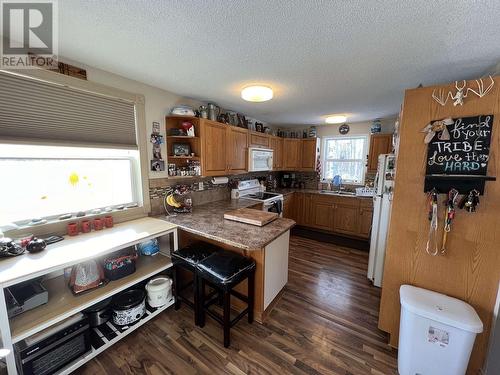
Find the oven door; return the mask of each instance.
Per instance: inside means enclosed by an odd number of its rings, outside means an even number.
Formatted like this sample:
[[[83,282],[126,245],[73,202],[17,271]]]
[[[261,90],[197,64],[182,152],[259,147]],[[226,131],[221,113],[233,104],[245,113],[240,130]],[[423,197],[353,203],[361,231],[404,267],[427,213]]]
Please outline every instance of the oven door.
[[[276,212],[281,218],[283,215],[283,201],[280,199],[274,201],[266,203],[263,206],[263,210],[270,212]]]
[[[273,162],[273,150],[265,149],[253,148],[249,148],[249,158],[248,171],[267,171],[272,170]]]

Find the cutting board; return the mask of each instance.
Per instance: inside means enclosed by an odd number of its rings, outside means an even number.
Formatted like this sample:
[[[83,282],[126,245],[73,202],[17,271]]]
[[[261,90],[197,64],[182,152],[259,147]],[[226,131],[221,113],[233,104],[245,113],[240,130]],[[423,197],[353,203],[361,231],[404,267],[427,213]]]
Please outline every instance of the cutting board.
[[[226,219],[240,222],[258,226],[263,226],[278,218],[278,214],[277,213],[259,210],[247,208],[242,208],[237,210],[226,212],[223,217]]]

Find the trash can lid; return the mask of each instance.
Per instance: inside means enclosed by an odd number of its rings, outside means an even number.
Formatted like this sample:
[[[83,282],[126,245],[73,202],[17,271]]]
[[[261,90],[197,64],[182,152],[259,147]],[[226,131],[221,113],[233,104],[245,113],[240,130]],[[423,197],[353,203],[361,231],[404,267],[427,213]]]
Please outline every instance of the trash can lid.
[[[400,302],[403,307],[415,314],[454,327],[467,331],[480,334],[483,330],[483,324],[473,307],[461,300],[432,291],[408,285],[402,285],[400,288]]]

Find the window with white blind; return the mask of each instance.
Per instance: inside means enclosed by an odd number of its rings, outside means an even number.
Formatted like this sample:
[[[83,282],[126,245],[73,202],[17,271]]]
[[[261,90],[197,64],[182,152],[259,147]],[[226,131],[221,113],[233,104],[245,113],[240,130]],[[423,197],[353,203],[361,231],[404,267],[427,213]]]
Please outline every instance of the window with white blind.
[[[350,137],[336,137],[324,138],[322,150],[323,160],[323,180],[331,180],[336,175],[340,175],[344,183],[361,184],[364,182],[365,172],[365,159],[367,151],[367,136],[352,136]]]
[[[137,144],[135,102],[29,77],[0,72],[0,168],[2,179],[0,186],[0,226],[10,223],[25,225],[36,219],[57,220],[63,215],[81,212],[88,214],[104,211],[117,212],[139,204],[143,201],[139,150]]]

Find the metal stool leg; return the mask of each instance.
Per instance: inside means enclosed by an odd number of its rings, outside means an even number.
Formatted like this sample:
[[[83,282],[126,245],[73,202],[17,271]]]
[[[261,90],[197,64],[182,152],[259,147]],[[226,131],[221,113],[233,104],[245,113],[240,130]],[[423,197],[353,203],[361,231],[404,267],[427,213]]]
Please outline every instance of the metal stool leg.
[[[224,347],[229,347],[230,343],[230,328],[231,324],[230,319],[230,291],[226,290],[224,290],[223,295],[223,320],[224,342]]]
[[[254,310],[254,286],[255,272],[251,272],[248,277],[248,281],[247,279],[248,285],[248,303],[248,323],[252,324],[253,320]]]
[[[180,306],[181,306],[181,302],[179,298],[178,289],[180,288],[179,277],[178,275],[179,273],[176,266],[174,266],[173,269],[173,291],[175,300],[175,304],[174,306],[175,310],[179,310]]]
[[[205,324],[205,282],[203,278],[198,276],[197,278],[198,288],[198,311],[194,313],[197,314],[198,326],[201,328],[203,328]]]

